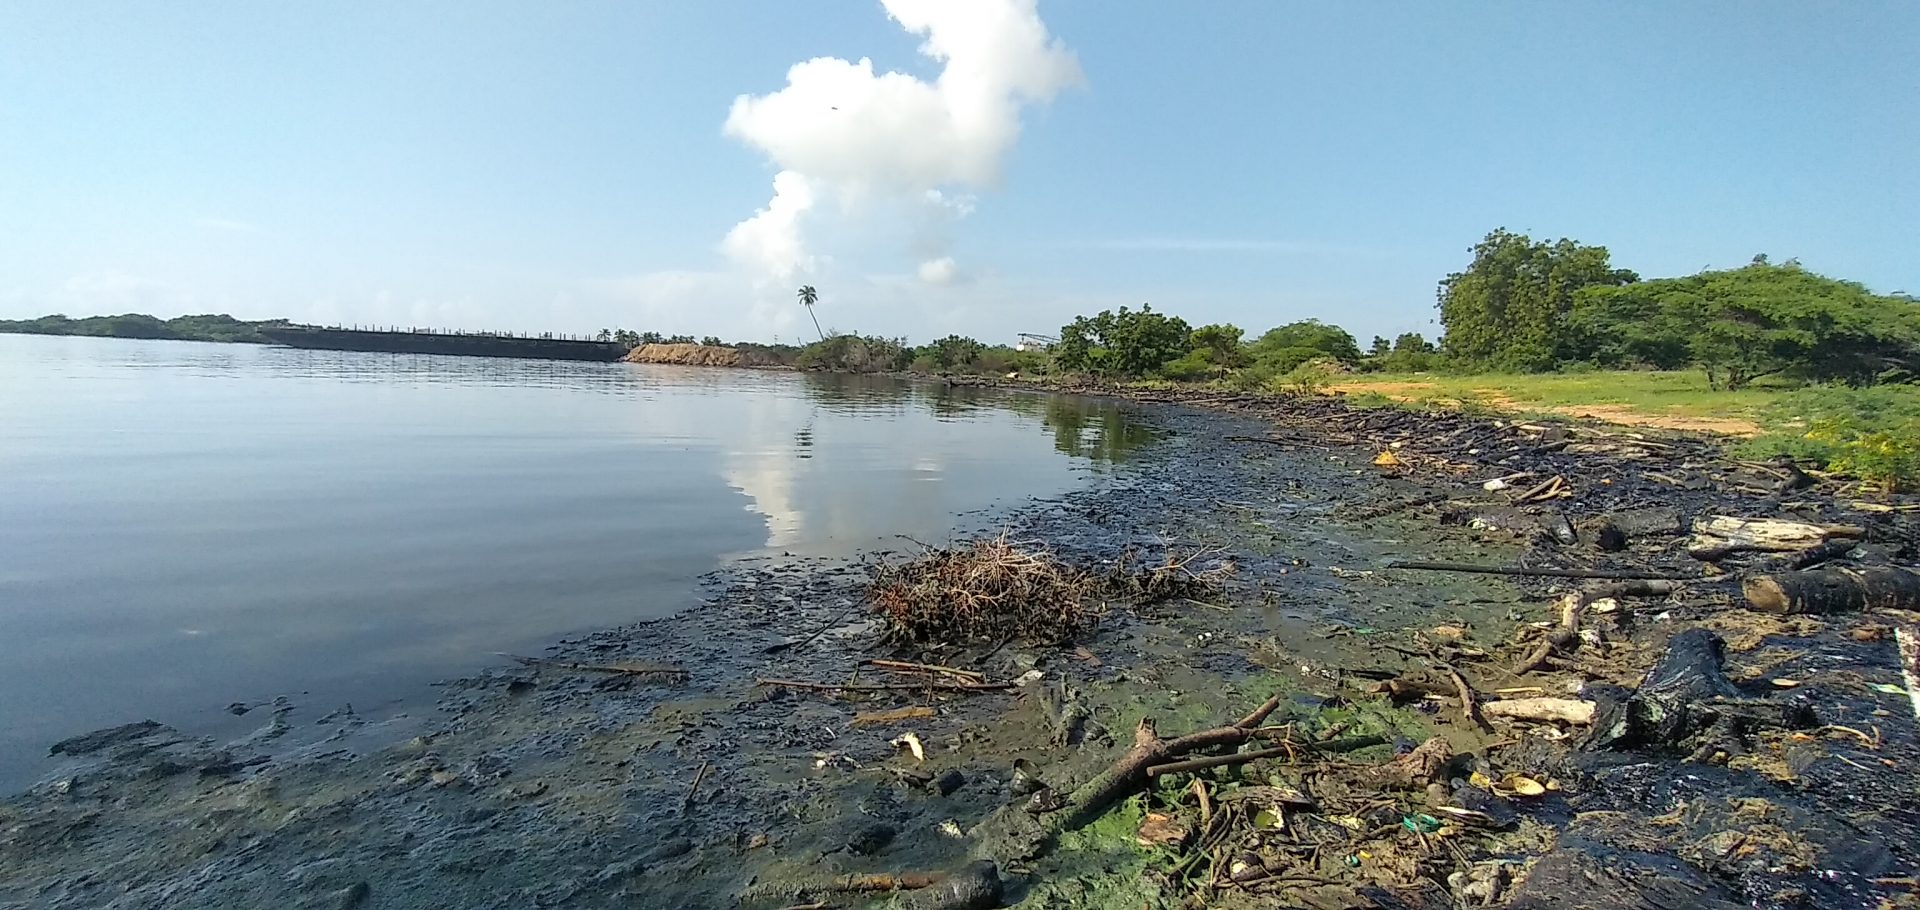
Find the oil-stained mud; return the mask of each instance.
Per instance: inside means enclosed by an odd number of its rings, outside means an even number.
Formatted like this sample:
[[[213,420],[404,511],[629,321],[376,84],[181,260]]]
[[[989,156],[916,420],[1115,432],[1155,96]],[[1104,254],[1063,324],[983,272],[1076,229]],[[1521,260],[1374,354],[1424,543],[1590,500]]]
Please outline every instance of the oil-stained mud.
[[[1014,641],[908,652],[889,649],[863,594],[871,562],[912,553],[872,553],[865,564],[798,560],[744,566],[712,580],[710,602],[679,617],[566,641],[532,664],[503,667],[449,685],[429,731],[397,746],[369,748],[353,735],[269,760],[260,741],[217,747],[144,723],[64,744],[70,763],[59,777],[0,805],[0,907],[239,908],[613,907],[982,906],[1878,907],[1912,899],[1916,739],[1884,617],[1764,618],[1736,608],[1737,590],[1692,571],[1684,593],[1591,616],[1585,645],[1526,673],[1509,670],[1575,583],[1386,569],[1393,559],[1683,567],[1674,537],[1643,534],[1624,551],[1592,548],[1587,519],[1653,505],[1693,514],[1727,502],[1685,482],[1713,471],[1707,449],[1683,445],[1691,464],[1646,468],[1644,460],[1453,417],[1379,417],[1373,430],[1322,415],[1267,442],[1290,419],[1143,405],[1139,417],[1163,435],[1090,490],[982,518],[979,532],[1035,541],[1088,569],[1217,546],[1237,565],[1217,595],[1136,604],[1114,600],[1089,634],[1049,647]],[[1570,695],[1624,705],[1680,628],[1717,627],[1725,685],[1686,741],[1597,744],[1580,726],[1470,722],[1442,686],[1401,699],[1374,690],[1451,668],[1482,695]],[[1277,692],[1283,698],[1263,723],[1303,742],[1383,741],[1354,751],[1170,774],[1042,849],[1000,833],[1114,764],[1149,716],[1165,737],[1228,724]],[[1482,483],[1519,472],[1573,475],[1582,508],[1512,503]],[[1422,789],[1381,786],[1378,772],[1436,736],[1456,757]],[[1796,723],[1735,722],[1733,706],[1788,701],[1806,710]],[[971,671],[986,685],[865,665],[887,657]],[[948,878],[897,897],[846,886],[924,872]],[[966,872],[991,859],[998,897]],[[1763,489],[1734,504],[1751,512],[1780,499]],[[1397,438],[1399,466],[1370,463]],[[273,722],[315,725],[288,708]]]

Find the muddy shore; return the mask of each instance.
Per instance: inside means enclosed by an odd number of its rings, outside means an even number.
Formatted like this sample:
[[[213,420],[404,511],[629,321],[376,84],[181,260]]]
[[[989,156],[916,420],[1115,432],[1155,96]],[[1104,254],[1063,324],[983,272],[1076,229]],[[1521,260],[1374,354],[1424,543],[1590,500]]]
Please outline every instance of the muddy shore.
[[[1064,646],[1012,642],[924,651],[885,646],[864,595],[872,561],[910,557],[910,547],[853,562],[788,560],[745,565],[713,578],[707,604],[675,617],[562,642],[532,665],[509,664],[447,685],[430,732],[395,746],[364,747],[352,717],[292,706],[247,741],[216,745],[143,723],[62,743],[69,764],[49,782],[0,803],[0,908],[282,908],[867,906],[934,896],[844,893],[818,887],[832,876],[954,870],[992,858],[1009,907],[1914,907],[1920,797],[1912,772],[1920,747],[1891,629],[1914,617],[1875,612],[1783,617],[1742,610],[1737,579],[1777,557],[1745,553],[1710,564],[1687,555],[1684,534],[1637,532],[1619,549],[1600,548],[1598,518],[1665,509],[1680,515],[1780,516],[1867,528],[1857,560],[1912,564],[1914,533],[1906,502],[1866,502],[1831,481],[1787,490],[1778,467],[1734,463],[1706,439],[1396,411],[1355,412],[1334,401],[1155,393],[1133,396],[1159,439],[1090,489],[981,518],[979,534],[1008,532],[1085,566],[1218,547],[1237,572],[1209,598],[1111,605],[1095,630]],[[1472,722],[1443,692],[1402,699],[1375,689],[1450,667],[1481,695],[1631,692],[1690,628],[1721,636],[1725,676],[1743,701],[1804,707],[1813,719],[1731,731],[1725,754],[1690,756],[1652,747],[1586,748],[1579,725]],[[1115,763],[1148,716],[1166,736],[1225,725],[1279,694],[1268,720],[1315,742],[1370,735],[1383,744],[1323,758],[1285,759],[1174,776],[1039,851],[998,835],[994,822],[1022,809],[1008,785],[1017,760],[1063,793]],[[1684,578],[1677,593],[1621,602],[1586,628],[1595,640],[1532,671],[1511,672],[1560,613],[1555,599],[1587,581],[1388,569],[1395,560],[1642,570]],[[890,685],[900,680],[860,665],[878,657],[966,668],[1010,689],[820,691],[757,684],[764,679]],[[1368,774],[1437,739],[1458,755],[1463,793],[1364,785]],[[1215,803],[1185,794],[1297,791],[1315,806],[1214,825]],[[332,744],[261,760],[278,729],[299,724],[344,731]],[[1484,793],[1479,819],[1452,825],[1435,808]],[[1148,812],[1188,834],[1141,843]],[[1527,796],[1499,784],[1519,777],[1552,789]],[[925,758],[894,743],[912,732]]]

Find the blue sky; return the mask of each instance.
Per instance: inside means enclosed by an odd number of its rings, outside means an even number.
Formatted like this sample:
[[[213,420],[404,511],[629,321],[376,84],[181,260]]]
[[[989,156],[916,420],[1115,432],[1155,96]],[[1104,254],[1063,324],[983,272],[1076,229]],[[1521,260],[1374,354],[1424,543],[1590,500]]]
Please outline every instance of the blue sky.
[[[1617,264],[1653,277],[1740,264],[1759,251],[1885,291],[1920,291],[1920,68],[1920,6],[1912,3],[1166,3],[1041,0],[1037,13],[1055,43],[1024,58],[993,34],[956,59],[985,98],[1005,81],[1034,98],[1003,100],[1020,131],[941,134],[861,99],[818,112],[816,89],[794,86],[787,111],[728,125],[735,98],[781,92],[795,63],[831,56],[933,82],[943,69],[879,2],[525,3],[119,3],[13,0],[0,6],[0,316],[137,311],[573,332],[615,326],[766,340],[812,334],[791,289],[814,283],[827,326],[923,338],[955,331],[1001,341],[1018,331],[1052,331],[1075,313],[1146,301],[1196,322],[1231,321],[1254,332],[1304,316],[1338,322],[1360,335],[1433,332],[1433,286],[1494,226],[1609,245]],[[800,162],[820,198],[800,222],[806,257],[798,271],[739,256],[728,233],[768,204],[775,172]],[[975,11],[1024,2],[996,0],[970,10],[942,0],[896,0],[965,37]],[[1069,51],[1078,73],[1040,67]]]

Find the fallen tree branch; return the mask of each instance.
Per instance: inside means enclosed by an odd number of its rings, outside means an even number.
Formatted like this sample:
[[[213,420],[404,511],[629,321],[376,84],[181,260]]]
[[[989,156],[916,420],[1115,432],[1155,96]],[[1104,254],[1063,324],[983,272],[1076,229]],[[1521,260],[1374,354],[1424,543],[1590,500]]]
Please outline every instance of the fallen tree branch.
[[[926,681],[912,683],[856,683],[834,684],[785,679],[760,678],[755,680],[755,685],[761,687],[778,687],[814,691],[933,691],[970,692],[1007,690],[1013,687],[1011,683],[991,683],[969,684]]]
[[[1057,815],[1059,827],[1065,831],[1078,828],[1099,817],[1113,803],[1144,786],[1149,778],[1148,769],[1155,765],[1164,765],[1185,754],[1201,748],[1242,744],[1255,737],[1259,726],[1281,704],[1281,696],[1276,694],[1251,713],[1232,725],[1194,733],[1171,740],[1160,739],[1152,718],[1143,718],[1135,730],[1135,745],[1108,769],[1085,783],[1068,796],[1065,806]]]
[[[1899,567],[1877,566],[1856,568],[1828,567],[1798,572],[1768,574],[1748,578],[1743,585],[1743,592],[1750,608],[1762,612],[1792,614],[1846,612],[1869,608],[1920,609],[1920,573]]]
[[[1462,716],[1471,724],[1485,731],[1491,731],[1492,727],[1481,714],[1475,694],[1463,676],[1453,666],[1444,666],[1445,671],[1453,684],[1458,698],[1461,703]]]
[[[1378,736],[1358,736],[1312,743],[1295,743],[1290,741],[1276,747],[1217,756],[1210,756],[1151,766],[1145,770],[1148,777],[1158,777],[1167,774],[1244,764],[1263,759],[1284,757],[1291,758],[1306,752],[1333,753],[1352,751],[1387,744],[1388,740]]]
[[[943,666],[884,659],[870,659],[861,662],[866,665],[895,672],[908,673],[920,673],[950,676],[972,684],[981,684],[985,682],[985,675],[975,671]]]
[[[642,677],[652,676],[675,677],[685,677],[689,672],[680,667],[623,663],[593,664],[570,662],[552,658],[520,656],[505,652],[495,652],[498,656],[507,657],[525,666],[538,668],[545,667],[567,670]]]
[[[1397,560],[1388,563],[1386,568],[1396,569],[1524,576],[1573,578],[1688,581],[1688,576],[1634,569],[1621,569],[1615,570],[1491,565],[1430,561]]]

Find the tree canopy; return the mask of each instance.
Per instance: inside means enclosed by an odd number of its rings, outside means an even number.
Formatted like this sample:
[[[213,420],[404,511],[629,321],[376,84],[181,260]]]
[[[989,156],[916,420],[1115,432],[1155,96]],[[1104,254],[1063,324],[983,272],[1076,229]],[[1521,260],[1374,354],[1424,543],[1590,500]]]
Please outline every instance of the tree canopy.
[[[1735,390],[1765,375],[1786,374],[1798,379],[1864,384],[1892,371],[1909,375],[1920,370],[1920,306],[1905,298],[1873,295],[1862,284],[1823,277],[1790,262],[1774,266],[1757,257],[1750,266],[1608,288],[1589,288],[1577,294],[1566,335],[1574,356],[1603,366],[1704,367],[1712,384]]]
[[[1104,311],[1093,317],[1079,317],[1061,330],[1060,340],[1054,349],[1055,362],[1062,370],[1106,376],[1135,377],[1156,373],[1166,364],[1188,352],[1191,332],[1185,320],[1153,312],[1150,306],[1144,304],[1138,312],[1122,307],[1115,311]]]
[[[1466,270],[1450,274],[1439,283],[1438,293],[1444,352],[1459,363],[1505,370],[1538,371],[1550,369],[1564,353],[1560,349],[1561,334],[1576,292],[1586,287],[1627,285],[1639,279],[1635,272],[1612,268],[1606,247],[1583,245],[1565,238],[1550,244],[1499,227],[1471,249],[1475,257]]]
[[[1271,329],[1252,342],[1247,349],[1255,369],[1263,374],[1276,375],[1286,373],[1303,363],[1324,358],[1347,364],[1357,363],[1362,355],[1353,336],[1339,327],[1312,318],[1287,324]]]

